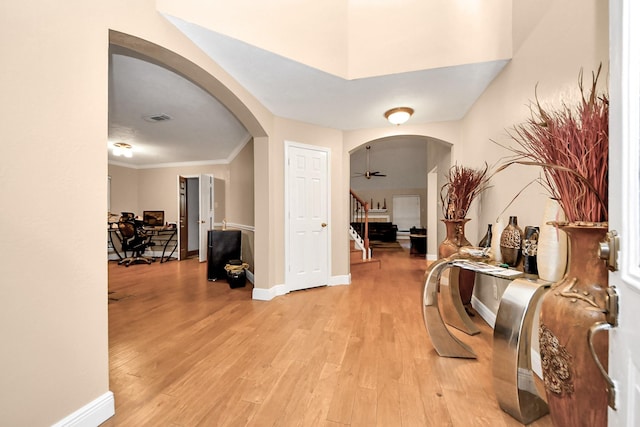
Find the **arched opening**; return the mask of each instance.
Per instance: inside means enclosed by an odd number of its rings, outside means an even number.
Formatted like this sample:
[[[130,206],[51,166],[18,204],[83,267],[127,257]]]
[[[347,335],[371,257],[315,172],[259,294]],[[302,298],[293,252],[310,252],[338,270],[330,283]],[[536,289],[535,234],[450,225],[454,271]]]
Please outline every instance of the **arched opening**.
[[[427,259],[437,258],[437,242],[444,239],[445,229],[439,222],[439,189],[442,185],[444,173],[451,166],[451,153],[452,145],[439,139],[423,135],[397,135],[385,137],[364,142],[350,151],[350,188],[371,205],[374,211],[374,217],[394,223],[400,222],[397,234],[399,239],[408,239],[409,227],[413,225],[427,229]],[[409,212],[405,215],[397,209],[394,217],[394,198],[398,201],[411,199],[410,204],[419,199],[419,212],[417,216]],[[373,172],[380,172],[367,178],[364,173],[367,167]]]

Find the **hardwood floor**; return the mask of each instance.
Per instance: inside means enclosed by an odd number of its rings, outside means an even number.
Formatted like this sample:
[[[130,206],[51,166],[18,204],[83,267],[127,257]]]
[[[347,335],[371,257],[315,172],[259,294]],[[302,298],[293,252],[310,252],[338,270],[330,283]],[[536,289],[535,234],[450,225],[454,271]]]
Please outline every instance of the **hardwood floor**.
[[[125,267],[109,262],[109,289],[110,389],[115,393],[116,415],[102,425],[106,426],[411,426],[518,426],[522,425],[498,408],[491,378],[492,329],[477,316],[473,319],[482,331],[476,336],[458,335],[478,352],[478,360],[439,358],[431,345],[422,320],[420,301],[425,260],[410,256],[406,248],[402,250],[376,251],[382,267],[362,266],[352,268],[352,284],[293,292],[268,302],[251,300],[251,286],[231,290],[225,282],[207,282],[206,264],[191,260]],[[551,427],[548,415],[531,425],[537,427]]]

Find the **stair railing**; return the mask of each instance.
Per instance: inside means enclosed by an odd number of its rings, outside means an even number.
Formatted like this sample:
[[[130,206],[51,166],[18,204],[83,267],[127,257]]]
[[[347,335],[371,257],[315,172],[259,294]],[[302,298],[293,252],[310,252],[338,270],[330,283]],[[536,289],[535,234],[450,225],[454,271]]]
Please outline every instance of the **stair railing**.
[[[352,228],[358,235],[361,239],[354,239],[363,252],[363,260],[371,259],[371,251],[369,243],[369,235],[368,231],[369,225],[369,221],[368,217],[369,211],[369,204],[354,193],[353,190],[350,190],[350,213],[350,223]]]

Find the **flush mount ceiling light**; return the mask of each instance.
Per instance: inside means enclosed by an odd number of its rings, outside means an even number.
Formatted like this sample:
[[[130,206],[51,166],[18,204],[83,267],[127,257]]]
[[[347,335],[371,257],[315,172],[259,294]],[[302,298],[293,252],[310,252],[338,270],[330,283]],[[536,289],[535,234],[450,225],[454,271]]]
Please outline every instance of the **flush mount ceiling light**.
[[[414,112],[413,108],[407,107],[397,107],[386,111],[384,115],[387,120],[391,123],[395,125],[399,125],[405,123],[411,116]]]
[[[130,144],[122,142],[118,142],[113,144],[113,151],[112,151],[114,156],[123,156],[129,158],[133,157],[132,156],[132,147]]]

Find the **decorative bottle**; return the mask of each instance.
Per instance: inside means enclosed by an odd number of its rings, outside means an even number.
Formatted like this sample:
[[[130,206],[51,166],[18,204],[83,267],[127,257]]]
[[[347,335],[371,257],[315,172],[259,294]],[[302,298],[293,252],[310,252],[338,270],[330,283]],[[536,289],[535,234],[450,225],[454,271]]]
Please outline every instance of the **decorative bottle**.
[[[478,244],[478,247],[485,248],[487,248],[491,246],[492,236],[492,224],[488,224],[488,228],[485,235],[484,236]]]
[[[517,266],[521,258],[521,249],[523,237],[523,231],[518,225],[517,220],[517,216],[510,216],[508,224],[503,231],[500,238],[500,250],[503,263],[507,264],[512,267]]]
[[[528,275],[536,276],[538,275],[537,260],[537,248],[539,236],[539,227],[533,226],[525,226],[524,237],[522,244],[523,272]]]

